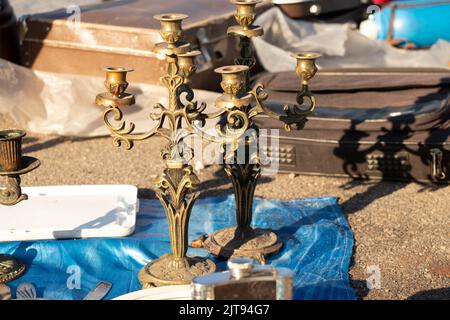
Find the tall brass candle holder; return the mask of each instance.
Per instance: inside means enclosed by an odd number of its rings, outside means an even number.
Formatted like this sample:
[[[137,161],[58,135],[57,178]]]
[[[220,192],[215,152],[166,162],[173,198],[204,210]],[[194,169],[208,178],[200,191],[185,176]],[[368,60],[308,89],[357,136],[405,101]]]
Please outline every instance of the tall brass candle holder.
[[[256,65],[256,59],[253,53],[251,42],[252,38],[264,35],[264,31],[262,27],[253,25],[254,22],[257,16],[256,11],[256,6],[262,2],[262,0],[230,0],[230,2],[236,6],[235,18],[239,25],[229,27],[227,33],[231,36],[239,37],[241,50],[240,51],[240,56],[235,60],[235,64],[248,66],[250,70],[246,73],[246,91],[250,91],[250,71]]]
[[[26,135],[25,131],[19,130],[7,130],[5,131],[0,131],[0,176],[6,177],[6,186],[0,189],[0,204],[8,206],[15,205],[21,201],[28,199],[27,195],[22,193],[20,176],[35,170],[40,165],[40,161],[35,158],[22,156],[22,138]],[[4,254],[0,254],[0,284],[8,282],[20,277],[25,272],[25,265],[14,257]]]
[[[112,136],[114,145],[119,147],[123,144],[128,150],[132,148],[134,142],[148,139],[154,136],[161,136],[169,142],[161,152],[161,157],[165,164],[165,168],[162,174],[158,176],[155,182],[156,194],[164,208],[169,225],[172,253],[164,255],[145,266],[139,273],[139,279],[144,288],[167,285],[188,284],[194,277],[209,273],[215,272],[216,266],[212,261],[207,259],[187,256],[188,244],[188,228],[191,211],[194,204],[199,195],[195,190],[199,182],[189,163],[193,156],[193,150],[185,145],[184,139],[195,133],[193,122],[198,119],[206,106],[193,101],[194,95],[189,85],[189,78],[196,70],[194,59],[201,52],[191,51],[189,43],[182,42],[182,21],[188,17],[182,14],[162,14],[154,17],[161,22],[161,35],[165,41],[156,45],[153,51],[166,57],[167,65],[167,74],[161,78],[161,83],[168,89],[169,99],[169,105],[156,104],[150,116],[157,124],[148,132],[140,134],[133,133],[135,127],[134,123],[127,124],[122,120],[123,116],[120,108],[133,105],[135,100],[132,95],[125,93],[127,86],[126,73],[133,70],[122,68],[106,68],[106,78],[105,85],[108,92],[97,95],[96,104],[105,107],[104,116],[104,121]],[[180,96],[186,94],[186,103],[182,103]],[[110,121],[111,116],[119,125],[113,125]]]
[[[266,256],[277,252],[283,245],[274,231],[251,227],[254,194],[258,179],[261,174],[261,161],[256,150],[251,151],[249,146],[258,146],[259,134],[259,129],[252,120],[255,116],[263,114],[279,120],[285,122],[285,130],[290,130],[294,124],[298,130],[302,129],[307,121],[306,117],[315,109],[316,103],[314,95],[309,91],[309,82],[318,71],[315,62],[321,55],[314,53],[300,53],[293,56],[297,61],[296,72],[301,80],[301,89],[297,97],[297,101],[300,106],[304,103],[305,98],[309,100],[309,106],[303,109],[298,106],[283,106],[284,115],[272,111],[264,106],[263,102],[268,96],[264,91],[262,85],[258,84],[251,91],[250,76],[250,70],[254,67],[256,60],[252,51],[251,38],[263,35],[264,31],[261,27],[252,25],[256,17],[255,7],[263,0],[230,0],[236,7],[235,17],[239,25],[228,28],[228,35],[239,36],[241,49],[240,57],[235,60],[236,65],[220,68],[216,70],[223,78],[221,85],[225,92],[216,102],[216,107],[226,110],[225,119],[228,132],[245,132],[251,129],[256,133],[256,137],[249,139],[238,138],[233,144],[232,153],[224,153],[224,169],[233,186],[236,204],[236,214],[237,226],[223,229],[212,234],[202,245],[214,255],[227,258],[233,256],[245,256],[254,258],[264,265]],[[245,157],[244,161],[238,159],[238,148],[244,148]]]

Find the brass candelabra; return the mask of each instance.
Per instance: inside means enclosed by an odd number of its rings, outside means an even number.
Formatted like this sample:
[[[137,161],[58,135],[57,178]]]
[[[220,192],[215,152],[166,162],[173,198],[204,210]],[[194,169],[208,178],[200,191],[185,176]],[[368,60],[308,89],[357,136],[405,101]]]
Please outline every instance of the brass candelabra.
[[[305,98],[309,100],[309,104],[305,109],[298,106],[283,106],[284,114],[276,113],[265,107],[263,102],[268,97],[262,85],[258,84],[251,90],[250,73],[256,62],[251,45],[251,38],[261,36],[265,33],[262,27],[252,25],[256,18],[256,6],[263,0],[230,0],[236,7],[235,18],[239,25],[230,27],[227,31],[229,35],[239,37],[241,50],[240,55],[235,61],[235,66],[220,68],[215,71],[222,74],[223,80],[221,84],[225,94],[216,101],[216,107],[227,110],[225,123],[240,134],[251,129],[254,134],[252,138],[247,135],[242,139],[234,140],[234,146],[229,153],[224,153],[224,169],[233,186],[236,204],[236,214],[237,226],[223,229],[212,234],[203,244],[212,254],[223,257],[240,256],[252,257],[264,264],[266,256],[277,252],[283,246],[274,231],[251,227],[253,212],[253,198],[258,179],[261,175],[261,160],[259,156],[259,129],[252,120],[256,116],[263,114],[279,120],[285,123],[285,130],[290,130],[294,124],[298,130],[302,129],[307,121],[306,117],[315,109],[316,103],[314,95],[309,90],[309,82],[317,72],[315,61],[321,56],[316,53],[300,53],[293,56],[297,61],[296,72],[301,80],[301,89],[297,97],[297,101],[300,106],[304,103]],[[237,148],[242,148],[245,156],[239,159]]]
[[[20,176],[30,172],[39,167],[40,161],[35,158],[22,156],[22,140],[26,133],[22,130],[8,130],[4,131],[0,131],[0,176],[6,177],[6,186],[0,189],[0,205],[13,206],[24,200],[28,199],[27,195],[22,193]],[[11,281],[21,276],[25,270],[25,265],[20,261],[10,255],[0,254],[0,284]]]
[[[195,58],[200,52],[192,50],[190,44],[183,41],[182,22],[188,16],[181,14],[165,14],[154,16],[161,24],[160,34],[165,41],[155,46],[154,52],[165,56],[167,63],[167,72],[161,79],[161,83],[168,89],[169,105],[156,104],[150,118],[157,122],[148,132],[134,133],[135,125],[124,121],[121,109],[135,104],[134,96],[125,92],[128,86],[126,75],[132,69],[111,67],[107,68],[105,85],[108,91],[96,96],[96,104],[105,107],[104,122],[113,139],[113,145],[118,147],[122,145],[131,150],[134,142],[148,139],[154,136],[161,136],[169,142],[161,152],[161,156],[166,166],[162,174],[155,180],[156,194],[164,208],[169,225],[172,252],[152,261],[140,271],[139,278],[144,288],[164,285],[187,284],[196,276],[215,272],[216,266],[211,260],[195,257],[188,257],[188,226],[192,208],[200,193],[194,191],[199,181],[190,164],[195,151],[186,144],[187,137],[196,135],[218,145],[226,161],[225,170],[232,181],[236,197],[238,226],[216,232],[202,244],[212,253],[224,257],[237,256],[263,257],[278,250],[282,245],[275,233],[269,230],[251,228],[253,196],[257,180],[262,172],[258,153],[246,153],[244,161],[238,161],[239,148],[244,147],[246,151],[250,144],[258,143],[258,134],[246,135],[249,129],[259,130],[252,120],[257,115],[265,114],[284,122],[288,131],[292,125],[303,128],[307,117],[315,107],[315,98],[308,89],[308,82],[316,72],[315,59],[319,56],[308,53],[296,55],[298,75],[302,78],[302,88],[297,99],[301,106],[304,98],[309,98],[310,104],[305,109],[298,106],[283,106],[283,115],[267,109],[263,103],[267,96],[262,85],[257,85],[250,91],[249,70],[254,64],[250,43],[251,37],[262,35],[262,28],[251,26],[255,18],[255,5],[261,1],[254,0],[234,1],[238,8],[236,16],[240,26],[230,28],[230,33],[240,35],[243,49],[236,65],[219,68],[215,71],[222,75],[221,86],[224,92],[215,102],[216,112],[205,113],[206,104],[195,101],[189,78],[196,72]],[[216,134],[208,134],[203,130],[205,121],[217,119]],[[111,123],[112,117],[117,124]]]
[[[97,96],[95,104],[105,107],[104,116],[104,121],[112,136],[114,145],[118,147],[123,145],[128,149],[132,148],[134,142],[148,139],[154,136],[164,137],[168,142],[166,146],[161,152],[161,156],[166,166],[162,174],[158,176],[155,182],[156,194],[164,208],[169,224],[172,253],[164,255],[145,266],[139,273],[139,278],[144,288],[155,286],[186,284],[191,282],[192,278],[205,274],[215,272],[216,266],[211,260],[187,256],[188,244],[188,228],[191,211],[194,204],[199,195],[195,190],[199,182],[189,163],[193,156],[193,150],[184,144],[184,139],[195,133],[193,123],[205,109],[206,105],[193,102],[194,94],[189,84],[189,78],[196,70],[194,59],[200,52],[191,50],[190,44],[182,42],[182,21],[188,17],[182,14],[162,14],[154,17],[162,23],[160,33],[165,41],[156,45],[154,49],[155,53],[164,55],[167,62],[167,74],[161,78],[161,83],[168,89],[169,99],[169,105],[165,106],[159,103],[154,106],[154,112],[150,114],[150,118],[156,121],[156,125],[147,132],[140,134],[133,133],[135,126],[132,122],[127,125],[123,118],[121,107],[132,106],[135,102],[134,96],[125,92],[128,86],[126,75],[132,69],[120,68],[106,68],[106,78],[105,85],[108,91]],[[180,98],[181,94],[186,94],[186,102],[182,103]],[[111,116],[119,125],[110,124]]]

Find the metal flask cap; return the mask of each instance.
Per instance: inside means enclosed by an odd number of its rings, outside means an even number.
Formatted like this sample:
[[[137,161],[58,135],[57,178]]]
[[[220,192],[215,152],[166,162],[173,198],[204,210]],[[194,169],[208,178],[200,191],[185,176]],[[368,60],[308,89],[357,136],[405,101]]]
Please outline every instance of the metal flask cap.
[[[253,269],[253,260],[249,258],[241,257],[243,258],[232,258],[228,261],[227,266],[228,266],[231,278],[236,280],[250,276]]]

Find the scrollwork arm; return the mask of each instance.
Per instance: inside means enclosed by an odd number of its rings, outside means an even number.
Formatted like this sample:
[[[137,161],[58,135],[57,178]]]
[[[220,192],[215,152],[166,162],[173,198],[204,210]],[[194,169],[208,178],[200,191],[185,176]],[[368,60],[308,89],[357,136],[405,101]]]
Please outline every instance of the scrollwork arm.
[[[150,116],[153,120],[157,120],[158,122],[151,130],[145,133],[139,134],[132,134],[135,129],[135,124],[131,122],[127,125],[127,124],[123,119],[123,114],[119,107],[111,106],[105,109],[103,116],[103,120],[111,135],[113,139],[113,145],[117,147],[124,145],[127,150],[131,149],[134,145],[134,141],[140,141],[145,140],[157,134],[167,138],[167,135],[162,127],[164,119],[164,112],[158,115],[152,113]],[[114,125],[110,122],[110,118],[112,118],[120,124]]]
[[[271,110],[264,105],[264,101],[267,100],[268,94],[264,90],[264,86],[261,84],[257,84],[251,92],[255,100],[255,106],[250,109],[249,114],[250,119],[261,114],[264,114],[270,117],[278,120],[284,122],[285,126],[284,127],[286,131],[290,131],[295,124],[297,130],[303,129],[307,121],[307,116],[311,114],[316,108],[316,99],[309,89],[307,85],[303,85],[301,90],[297,96],[297,101],[298,105],[284,105],[282,109],[284,114],[277,113]],[[306,98],[309,102],[306,108],[303,106]]]

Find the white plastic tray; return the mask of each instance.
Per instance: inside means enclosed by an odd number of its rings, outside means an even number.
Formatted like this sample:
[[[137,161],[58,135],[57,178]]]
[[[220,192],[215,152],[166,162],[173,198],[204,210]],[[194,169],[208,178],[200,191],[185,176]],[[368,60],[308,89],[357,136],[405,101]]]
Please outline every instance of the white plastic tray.
[[[29,199],[21,202],[14,206],[0,206],[0,242],[52,239],[109,237],[125,237],[134,232],[136,221],[136,214],[138,210],[137,187],[129,185],[86,185],[82,186],[66,186],[26,187],[22,188],[22,192],[28,195]]]
[[[118,297],[112,300],[192,300],[190,292],[190,285],[173,285],[175,286],[160,287],[140,290]]]

